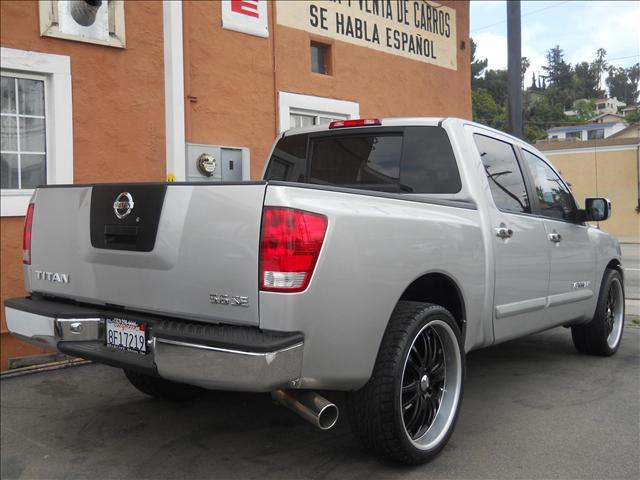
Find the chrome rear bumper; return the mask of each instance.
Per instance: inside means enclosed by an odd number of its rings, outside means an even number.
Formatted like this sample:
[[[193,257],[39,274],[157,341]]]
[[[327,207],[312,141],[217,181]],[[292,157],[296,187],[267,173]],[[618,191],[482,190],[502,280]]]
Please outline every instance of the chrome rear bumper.
[[[113,350],[106,347],[104,339],[105,318],[111,316],[98,309],[93,316],[86,318],[61,318],[57,315],[44,315],[5,305],[5,316],[8,329],[14,335],[34,345],[125,368],[145,369],[166,379],[211,389],[265,392],[296,385],[301,373],[304,343],[298,339],[292,344],[268,351],[261,347],[253,350],[245,345],[235,347],[229,345],[228,326],[224,336],[225,345],[201,344],[191,336],[183,341],[173,333],[169,339],[154,335],[152,328],[147,339],[148,355]],[[246,337],[240,329],[249,327],[237,327],[239,337]],[[251,335],[256,337],[256,331],[252,328]],[[86,316],[86,309],[82,316]]]

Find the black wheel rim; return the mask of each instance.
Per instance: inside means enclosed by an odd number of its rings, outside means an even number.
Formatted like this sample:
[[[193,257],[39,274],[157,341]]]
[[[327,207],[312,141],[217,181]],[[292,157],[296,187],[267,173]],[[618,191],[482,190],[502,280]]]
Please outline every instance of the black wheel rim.
[[[607,336],[613,331],[615,315],[616,299],[617,299],[616,290],[613,284],[609,290],[607,298],[605,316],[605,324],[607,329],[606,332]]]
[[[616,348],[621,338],[624,319],[624,296],[621,283],[618,278],[614,278],[609,287],[605,304],[604,319],[604,331],[607,344],[611,349]]]
[[[416,337],[409,352],[402,381],[402,392],[401,396],[403,421],[408,435],[413,440],[418,440],[431,427],[439,411],[442,401],[446,376],[446,359],[442,340],[434,327],[426,327]]]

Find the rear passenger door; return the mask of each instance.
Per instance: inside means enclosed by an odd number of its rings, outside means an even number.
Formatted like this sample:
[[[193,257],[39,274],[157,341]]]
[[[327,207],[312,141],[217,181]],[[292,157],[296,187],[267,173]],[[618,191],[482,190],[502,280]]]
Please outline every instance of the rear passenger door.
[[[473,136],[485,171],[488,191],[487,196],[491,219],[491,234],[493,243],[495,275],[494,306],[494,334],[496,343],[543,329],[545,325],[544,318],[549,276],[549,262],[546,232],[541,218],[533,215],[530,200],[531,193],[527,189],[522,168],[518,160],[514,146],[508,141],[485,135],[480,128]]]
[[[588,227],[579,221],[577,206],[568,187],[562,179],[545,160],[526,149],[521,149],[525,163],[529,170],[535,189],[534,207],[542,217],[548,241],[550,260],[550,277],[547,320],[550,326],[557,325],[585,317],[592,303],[595,268],[595,252],[588,235]]]

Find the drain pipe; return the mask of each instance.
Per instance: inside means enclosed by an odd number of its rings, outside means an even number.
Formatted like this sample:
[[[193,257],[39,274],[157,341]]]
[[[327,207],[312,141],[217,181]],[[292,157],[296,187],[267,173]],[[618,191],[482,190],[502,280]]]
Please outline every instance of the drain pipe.
[[[164,68],[165,100],[166,167],[167,181],[184,181],[186,177],[185,152],[184,75],[183,52],[183,35],[182,2],[164,0],[163,5]]]

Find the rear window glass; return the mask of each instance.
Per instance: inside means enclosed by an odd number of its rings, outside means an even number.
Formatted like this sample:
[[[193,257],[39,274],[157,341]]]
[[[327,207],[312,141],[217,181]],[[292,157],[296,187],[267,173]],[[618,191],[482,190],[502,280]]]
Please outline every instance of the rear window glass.
[[[265,179],[282,181],[297,182],[301,183],[305,182],[307,135],[293,135],[282,138],[276,145],[273,152],[265,175]]]
[[[385,185],[395,186],[399,183],[400,167],[400,160],[402,148],[402,135],[352,135],[343,137],[326,137],[317,139],[313,142],[312,157],[310,173],[310,183],[336,185],[349,187]]]
[[[264,179],[308,183],[395,192],[418,193],[458,193],[462,187],[455,158],[446,132],[441,127],[406,127],[397,131],[381,131],[377,129],[369,129],[356,133],[338,132],[320,135],[302,134],[285,137],[277,143]],[[307,152],[310,152],[310,162],[306,161]]]

